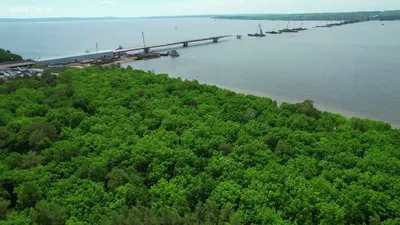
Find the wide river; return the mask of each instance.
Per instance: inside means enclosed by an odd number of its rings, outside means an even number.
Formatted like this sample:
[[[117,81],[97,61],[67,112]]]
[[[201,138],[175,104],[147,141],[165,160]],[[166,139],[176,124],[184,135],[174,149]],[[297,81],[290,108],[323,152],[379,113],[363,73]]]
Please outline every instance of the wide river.
[[[203,18],[199,19],[147,19],[71,22],[0,23],[0,48],[5,48],[20,54],[25,58],[44,58],[78,54],[88,51],[94,52],[97,42],[100,50],[114,49],[120,45],[127,47],[143,45],[141,31],[145,33],[147,44],[152,44],[229,34],[242,34],[243,38],[239,41],[235,36],[215,44],[208,42],[198,45],[191,45],[187,48],[178,47],[179,58],[165,58],[129,63],[132,67],[145,70],[151,70],[157,73],[167,73],[173,77],[181,77],[187,79],[196,79],[201,82],[218,85],[235,91],[270,97],[280,102],[298,102],[308,99],[313,100],[319,109],[341,113],[347,116],[354,116],[387,121],[396,127],[400,126],[400,22],[368,22],[331,28],[312,28],[317,25],[323,25],[327,22],[305,22],[303,26],[310,30],[294,34],[270,35],[263,38],[247,37],[246,33],[254,33],[259,22],[265,31],[285,27],[287,22],[265,21],[219,20]],[[294,21],[288,26],[293,27]]]

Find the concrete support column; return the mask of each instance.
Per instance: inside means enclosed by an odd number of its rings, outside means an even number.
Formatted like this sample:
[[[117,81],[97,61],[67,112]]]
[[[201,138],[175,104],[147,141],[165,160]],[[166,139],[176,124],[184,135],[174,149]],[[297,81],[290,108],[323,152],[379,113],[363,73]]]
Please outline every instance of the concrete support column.
[[[150,52],[150,48],[144,48],[144,53],[147,54]]]
[[[188,47],[188,42],[184,42],[183,45],[183,47]]]
[[[214,38],[213,41],[213,43],[217,43],[218,42],[218,38]]]

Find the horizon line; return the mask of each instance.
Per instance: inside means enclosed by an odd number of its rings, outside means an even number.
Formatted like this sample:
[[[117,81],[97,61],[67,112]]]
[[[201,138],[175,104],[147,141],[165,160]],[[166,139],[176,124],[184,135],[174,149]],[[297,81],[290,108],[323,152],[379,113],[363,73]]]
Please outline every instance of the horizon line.
[[[13,17],[0,17],[0,20],[29,20],[52,19],[134,19],[157,18],[163,18],[186,17],[208,17],[221,16],[244,15],[291,15],[314,14],[324,14],[347,13],[359,13],[366,12],[364,13],[371,12],[383,12],[400,11],[399,9],[391,10],[379,10],[373,11],[375,10],[366,11],[360,10],[362,11],[348,11],[326,12],[311,12],[289,13],[231,13],[209,14],[203,14],[181,15],[173,15],[153,16],[149,16],[127,17],[104,16],[87,17],[75,16],[67,17],[69,16],[63,17],[21,17],[17,17],[19,18]]]

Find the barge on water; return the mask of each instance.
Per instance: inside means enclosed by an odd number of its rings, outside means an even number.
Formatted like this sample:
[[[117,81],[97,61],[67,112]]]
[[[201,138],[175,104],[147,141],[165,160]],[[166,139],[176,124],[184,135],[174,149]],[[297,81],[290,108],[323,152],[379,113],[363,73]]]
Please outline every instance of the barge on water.
[[[276,31],[278,27],[278,25],[276,25],[275,29],[274,29],[271,31],[265,32],[268,34],[282,34],[282,32],[280,31]]]
[[[278,32],[287,33],[297,33],[298,31],[294,29],[290,29],[288,28],[289,26],[290,21],[289,21],[285,29],[278,30],[280,31]]]
[[[302,22],[300,27],[296,28],[293,28],[293,30],[298,31],[302,31],[309,30],[307,28],[303,28],[303,22]]]
[[[266,36],[263,32],[261,25],[262,24],[258,24],[256,33],[254,34],[248,34],[248,36],[253,37],[264,37]]]

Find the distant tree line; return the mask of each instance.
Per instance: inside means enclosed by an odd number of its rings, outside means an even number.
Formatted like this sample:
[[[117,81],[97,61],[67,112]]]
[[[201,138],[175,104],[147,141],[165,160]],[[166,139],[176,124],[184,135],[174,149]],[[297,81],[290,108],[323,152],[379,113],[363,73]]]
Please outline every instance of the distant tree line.
[[[0,48],[0,63],[5,62],[9,62],[22,60],[22,57],[19,55],[12,53],[8,50],[3,50],[5,49]]]
[[[372,20],[400,20],[400,10],[393,11],[386,11],[382,12],[378,11],[360,12],[348,12],[326,13],[315,13],[293,14],[264,14],[242,15],[225,15],[213,17],[220,19],[231,19],[254,20],[290,20],[305,21],[309,20],[314,21],[329,21],[334,20],[338,21],[351,20],[359,21]]]
[[[19,55],[11,53],[9,50],[5,50],[0,48],[0,63],[7,62],[15,61],[19,61],[22,60],[22,57]]]

